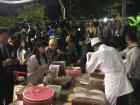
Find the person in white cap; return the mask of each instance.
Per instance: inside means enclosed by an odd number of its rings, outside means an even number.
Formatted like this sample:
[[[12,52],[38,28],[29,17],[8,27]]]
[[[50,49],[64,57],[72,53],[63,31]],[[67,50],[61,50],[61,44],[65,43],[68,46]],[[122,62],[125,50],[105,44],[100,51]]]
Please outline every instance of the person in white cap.
[[[133,91],[133,89],[127,77],[127,74],[125,68],[123,64],[123,61],[120,54],[119,53],[115,48],[107,46],[104,44],[102,44],[100,39],[98,38],[93,38],[91,41],[91,45],[93,48],[94,52],[92,53],[87,54],[87,60],[86,67],[87,71],[89,74],[94,72],[97,68],[102,71],[105,75],[104,81],[105,87],[105,92],[107,99],[109,103],[109,105],[129,105],[129,96]]]

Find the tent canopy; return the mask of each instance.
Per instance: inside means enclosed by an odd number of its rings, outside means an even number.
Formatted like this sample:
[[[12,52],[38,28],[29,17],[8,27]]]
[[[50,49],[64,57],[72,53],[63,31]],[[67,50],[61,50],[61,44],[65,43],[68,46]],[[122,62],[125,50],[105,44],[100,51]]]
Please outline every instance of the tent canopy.
[[[0,0],[0,16],[6,16],[4,15],[8,16],[6,15],[12,15],[16,14],[17,10],[23,7],[23,4],[29,3],[34,1],[36,0]]]
[[[34,1],[35,0],[0,0],[0,3],[11,4],[19,4],[26,3]]]

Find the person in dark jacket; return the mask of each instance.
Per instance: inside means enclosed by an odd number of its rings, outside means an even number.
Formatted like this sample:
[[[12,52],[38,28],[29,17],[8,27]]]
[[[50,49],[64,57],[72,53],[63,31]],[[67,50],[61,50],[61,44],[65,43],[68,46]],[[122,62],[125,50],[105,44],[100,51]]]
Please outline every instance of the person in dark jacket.
[[[0,28],[0,105],[8,105],[13,101],[13,97],[14,83],[14,74],[11,67],[15,62],[13,59],[10,58],[12,58],[9,50],[8,45],[9,34],[7,29],[5,28]]]
[[[66,50],[68,51],[64,52],[64,56],[65,54],[67,56],[66,63],[67,61],[67,65],[69,65],[69,66],[73,64],[76,60],[77,55],[77,51],[75,43],[73,41],[73,37],[71,36],[67,36],[66,40],[67,44]]]
[[[86,55],[89,50],[89,48],[87,44],[85,44],[85,40],[87,40],[85,38],[81,38],[79,41],[79,45],[81,46],[81,53],[80,57],[77,61],[76,64],[77,62],[78,66],[82,66],[80,67],[85,68],[86,60],[87,62]],[[83,72],[85,72],[84,69]]]

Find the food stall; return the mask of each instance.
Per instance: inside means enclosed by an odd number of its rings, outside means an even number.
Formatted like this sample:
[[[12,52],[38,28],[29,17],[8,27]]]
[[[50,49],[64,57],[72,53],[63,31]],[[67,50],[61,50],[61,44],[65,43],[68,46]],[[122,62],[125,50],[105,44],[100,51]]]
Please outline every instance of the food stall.
[[[52,78],[50,83],[43,84],[36,86],[26,86],[25,88],[18,91],[16,93],[18,97],[19,98],[10,105],[107,105],[106,97],[105,96],[104,91],[103,80],[104,76],[101,72],[97,71],[93,74],[89,76],[88,74],[81,74],[82,68],[78,67],[66,67],[65,62],[60,61],[58,62],[54,62],[51,64],[55,65],[59,65],[59,70],[57,73],[57,77],[56,75],[55,78]],[[39,102],[42,103],[41,101],[45,102],[45,104],[39,104]],[[36,95],[38,96],[33,98],[35,99],[33,101],[32,97]],[[55,69],[55,66],[53,66],[53,67],[49,69]],[[43,99],[39,99],[36,97],[42,97],[42,98]],[[44,89],[45,90],[40,89],[40,87]],[[29,93],[32,94],[30,97]],[[43,97],[48,97],[50,98],[44,98]],[[50,91],[47,90],[51,89],[50,90]],[[57,67],[58,69],[58,66],[56,66]],[[54,91],[54,95],[53,93]]]

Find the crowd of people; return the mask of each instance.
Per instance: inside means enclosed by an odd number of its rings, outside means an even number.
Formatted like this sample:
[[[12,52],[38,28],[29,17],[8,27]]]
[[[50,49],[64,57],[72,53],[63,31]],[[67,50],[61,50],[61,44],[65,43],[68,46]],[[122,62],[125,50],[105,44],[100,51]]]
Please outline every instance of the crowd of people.
[[[76,22],[68,21],[48,22],[46,22],[46,24],[45,28],[41,28],[37,21],[35,25],[33,25],[29,22],[19,22],[16,27],[10,30],[11,34],[11,35],[8,42],[14,49],[13,50],[13,55],[11,55],[15,58],[18,58],[19,61],[22,61],[19,58],[21,52],[24,53],[23,49],[24,51],[25,49],[28,53],[25,58],[27,61],[29,53],[32,53],[34,49],[35,45],[35,43],[39,40],[43,41],[48,47],[47,52],[46,50],[47,59],[49,64],[54,60],[63,60],[67,62],[67,65],[75,65],[76,63],[80,64],[82,61],[84,65],[86,61],[85,56],[87,52],[91,50],[90,41],[91,39],[95,37],[99,37],[105,42],[109,45],[110,45],[119,49],[119,50],[123,50],[125,45],[125,40],[123,32],[125,27],[121,25],[121,21],[119,20],[115,20],[107,23],[91,22],[84,22],[80,21]],[[24,62],[19,62],[21,63],[25,62],[23,61]],[[55,50],[53,51],[50,50]]]
[[[34,84],[38,84],[42,82],[44,74],[43,72],[44,68],[48,68],[50,64],[54,61],[66,61],[66,66],[79,66],[83,68],[82,73],[88,72],[90,73],[94,72],[95,69],[99,67],[101,71],[105,73],[105,77],[108,76],[108,78],[105,78],[105,91],[107,98],[112,105],[128,105],[128,98],[130,94],[133,90],[129,81],[131,82],[134,89],[134,93],[133,96],[136,104],[138,103],[140,82],[140,67],[138,63],[140,59],[140,51],[139,47],[137,43],[136,31],[134,28],[121,26],[121,20],[115,20],[105,24],[96,22],[74,22],[68,21],[50,22],[46,23],[46,27],[42,29],[39,24],[31,25],[31,23],[25,22],[20,22],[17,27],[9,31],[5,28],[0,28],[0,87],[0,105],[7,105],[12,102],[13,98],[13,91],[15,80],[14,71],[21,71],[28,74],[24,77],[28,80],[26,81]],[[107,80],[114,80],[113,84],[107,85],[107,84],[113,82]],[[125,51],[124,49],[128,43],[128,47]],[[122,59],[126,58],[125,64]],[[126,79],[128,74],[130,80]],[[110,77],[109,73],[114,73]],[[121,58],[119,54],[123,54]],[[89,53],[93,51],[96,53]],[[98,40],[100,36],[100,41]],[[115,93],[110,93],[113,91]]]

